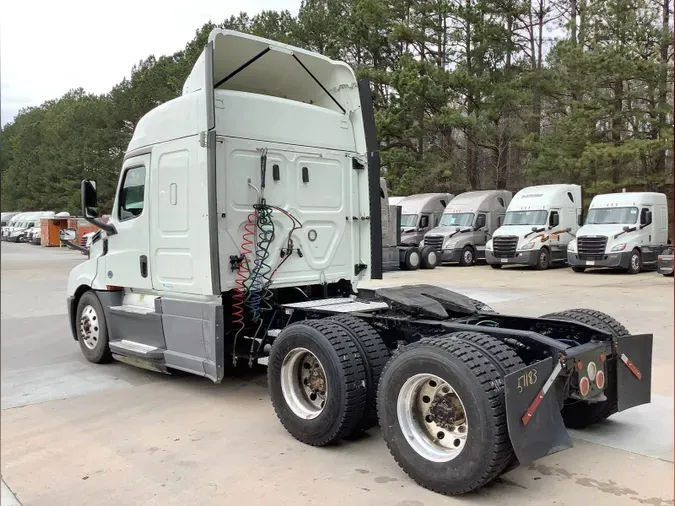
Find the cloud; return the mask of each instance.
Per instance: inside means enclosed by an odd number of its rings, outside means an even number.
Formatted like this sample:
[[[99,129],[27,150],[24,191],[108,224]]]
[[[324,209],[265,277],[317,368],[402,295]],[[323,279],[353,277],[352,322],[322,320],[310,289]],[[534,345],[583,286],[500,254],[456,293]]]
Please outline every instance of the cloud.
[[[105,93],[125,76],[129,76],[132,66],[151,54],[158,56],[181,50],[203,24],[209,21],[219,23],[240,10],[226,0],[203,0],[197,3],[187,3],[177,0],[119,0],[114,4],[103,4],[82,0],[64,0],[60,2],[39,0],[32,2],[4,2],[3,7],[3,26],[0,37],[2,125],[12,120],[20,108],[38,105],[47,100],[57,98],[71,89],[81,87],[91,93]],[[299,0],[248,0],[243,6],[250,15],[265,9],[298,11]]]

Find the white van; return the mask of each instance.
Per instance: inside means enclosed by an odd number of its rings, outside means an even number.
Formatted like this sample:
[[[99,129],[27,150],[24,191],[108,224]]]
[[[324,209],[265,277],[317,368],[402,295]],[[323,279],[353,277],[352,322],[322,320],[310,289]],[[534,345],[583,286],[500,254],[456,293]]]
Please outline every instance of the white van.
[[[567,253],[568,261],[575,272],[582,272],[589,267],[607,267],[621,270],[628,273],[635,274],[646,268],[656,268],[658,255],[666,248],[668,237],[668,216],[666,195],[661,193],[641,192],[626,192],[594,196],[584,226],[580,228],[576,239],[569,243]]]
[[[491,240],[486,243],[486,261],[494,268],[500,268],[504,265],[515,264],[534,266],[538,269],[546,269],[552,264],[565,264],[567,260],[567,246],[581,225],[582,194],[580,185],[566,184],[555,184],[528,187],[519,191],[513,198],[507,209],[503,225],[496,230]]]

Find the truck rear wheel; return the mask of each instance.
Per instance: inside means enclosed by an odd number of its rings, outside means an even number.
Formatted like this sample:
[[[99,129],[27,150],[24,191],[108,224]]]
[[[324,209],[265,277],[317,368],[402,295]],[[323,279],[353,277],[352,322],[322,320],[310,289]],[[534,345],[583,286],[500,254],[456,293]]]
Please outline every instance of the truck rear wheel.
[[[362,319],[345,315],[331,316],[326,320],[341,326],[350,336],[358,349],[365,367],[366,381],[366,404],[362,419],[355,429],[356,432],[364,431],[376,426],[378,422],[376,401],[378,384],[383,370],[391,355],[390,351],[375,328]]]
[[[86,359],[93,363],[104,363],[112,361],[112,355],[109,344],[107,325],[103,308],[95,292],[91,291],[87,291],[81,297],[78,303],[77,308],[75,327],[76,327],[78,340],[81,350]]]
[[[562,410],[562,416],[566,426],[573,429],[582,429],[602,421],[615,414],[618,410],[616,384],[612,381],[604,393],[608,400],[603,402],[591,403],[574,400],[564,406]],[[630,332],[617,320],[603,312],[591,309],[578,308],[560,312],[547,314],[541,317],[582,323],[609,333],[616,337],[629,336]],[[616,361],[607,360],[608,378],[613,378]]]
[[[491,361],[477,348],[458,339],[445,337],[425,339],[402,348],[396,352],[385,368],[378,389],[378,411],[383,437],[392,455],[404,472],[420,485],[431,490],[448,495],[458,495],[477,489],[494,479],[514,457],[505,422],[505,409],[503,389],[499,389],[500,374]]]
[[[434,269],[440,262],[439,252],[435,249],[430,246],[422,247],[421,254],[421,265],[422,269]]]
[[[449,335],[469,343],[481,351],[486,357],[490,359],[495,367],[503,377],[522,368],[526,365],[513,349],[502,341],[486,334],[478,332],[457,332]],[[504,467],[500,474],[503,474],[513,469],[519,465],[518,460],[514,453],[511,460],[506,462]]]
[[[364,364],[358,349],[347,332],[334,322],[323,320],[310,320],[292,324],[285,328],[275,340],[270,353],[268,364],[268,381],[271,400],[276,413],[282,424],[291,435],[303,443],[314,446],[324,446],[351,435],[362,419],[366,400],[366,374]]]
[[[419,269],[421,262],[421,258],[420,253],[417,247],[409,247],[405,252],[404,259],[400,266],[402,270],[415,270]]]

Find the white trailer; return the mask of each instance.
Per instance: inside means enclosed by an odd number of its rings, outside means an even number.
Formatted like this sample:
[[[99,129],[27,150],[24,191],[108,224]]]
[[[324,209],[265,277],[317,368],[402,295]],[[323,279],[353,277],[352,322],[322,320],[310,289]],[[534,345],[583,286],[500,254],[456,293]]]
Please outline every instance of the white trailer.
[[[567,260],[567,246],[581,225],[582,199],[581,186],[571,184],[554,184],[528,187],[516,193],[507,209],[503,225],[496,230],[492,239],[486,243],[486,261],[494,268],[500,268],[504,265],[516,264],[534,266],[538,269],[546,269],[552,264],[565,264]]]
[[[397,462],[419,484],[444,494],[462,494],[481,487],[512,468],[572,446],[564,424],[591,425],[622,409],[649,402],[652,334],[632,336],[610,317],[587,309],[532,318],[498,314],[479,301],[430,285],[358,290],[360,280],[382,278],[382,244],[380,171],[370,84],[356,79],[350,67],[315,53],[249,35],[215,29],[178,98],[157,107],[139,121],[124,160],[109,222],[98,219],[95,181],[82,181],[83,216],[102,230],[93,237],[87,260],[72,269],[68,282],[68,310],[72,333],[86,359],[96,364],[114,359],[161,372],[187,371],[219,382],[233,366],[266,362],[271,401],[282,424],[299,442],[323,447],[381,424],[383,437]],[[616,340],[647,381],[634,378],[617,363]],[[576,400],[571,409],[560,408],[565,398]],[[63,231],[62,238],[73,240],[73,231]]]
[[[666,195],[661,193],[645,192],[623,192],[596,196],[592,199],[584,225],[580,228],[575,239],[569,243],[567,251],[568,261],[575,272],[583,272],[586,268],[603,267],[615,269],[635,275],[644,269],[656,269],[658,256],[664,251],[668,243],[668,208]]]

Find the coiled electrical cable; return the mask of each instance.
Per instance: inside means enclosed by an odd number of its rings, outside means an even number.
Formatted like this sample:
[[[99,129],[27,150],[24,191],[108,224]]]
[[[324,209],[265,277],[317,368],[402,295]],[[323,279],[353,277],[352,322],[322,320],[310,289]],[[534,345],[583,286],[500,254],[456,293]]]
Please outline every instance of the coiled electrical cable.
[[[257,323],[261,316],[261,312],[273,309],[268,300],[271,298],[272,294],[268,287],[271,281],[269,275],[272,268],[267,262],[270,256],[269,250],[275,235],[275,230],[272,215],[272,210],[262,198],[260,203],[254,206],[257,213],[257,240],[256,244],[254,265],[250,288],[250,294],[249,303],[252,314],[252,321]]]
[[[240,246],[240,254],[241,260],[238,265],[232,299],[232,322],[233,326],[239,326],[233,340],[233,347],[232,354],[236,366],[236,355],[235,351],[238,336],[245,327],[244,318],[244,303],[247,290],[246,283],[250,276],[250,257],[253,252],[251,248],[254,244],[257,215],[255,211],[247,216],[247,221],[244,226],[244,233],[242,236],[242,242]]]

